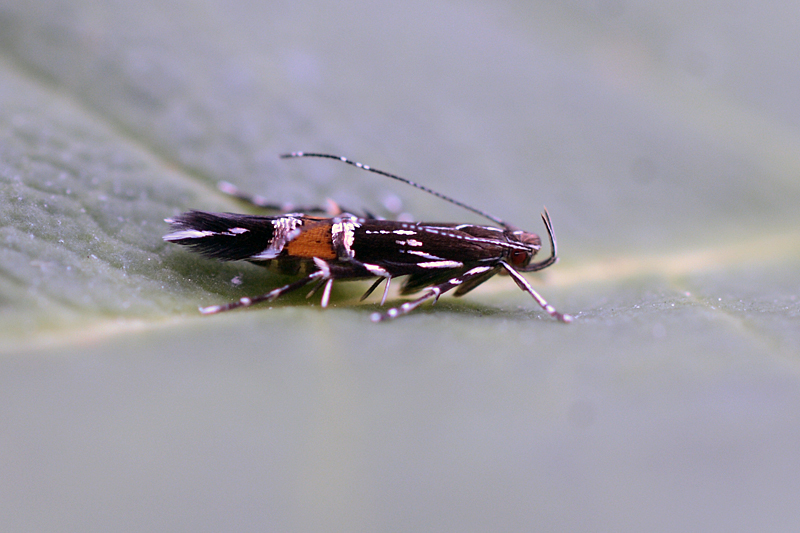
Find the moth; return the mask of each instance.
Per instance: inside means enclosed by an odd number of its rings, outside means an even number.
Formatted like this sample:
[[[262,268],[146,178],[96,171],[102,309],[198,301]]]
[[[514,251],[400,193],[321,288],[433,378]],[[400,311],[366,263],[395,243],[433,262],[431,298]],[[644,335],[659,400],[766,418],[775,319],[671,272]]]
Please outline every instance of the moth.
[[[367,213],[358,214],[337,207],[298,209],[269,203],[264,197],[248,195],[229,183],[220,183],[221,191],[262,208],[288,212],[273,216],[190,211],[166,220],[173,230],[162,238],[166,241],[184,246],[206,257],[226,261],[243,260],[282,272],[301,276],[298,280],[261,295],[241,298],[236,302],[199,308],[202,314],[213,314],[272,300],[313,283],[309,297],[322,288],[321,307],[328,307],[333,281],[376,279],[360,299],[365,300],[381,283],[385,282],[381,305],[385,304],[391,281],[395,278],[406,276],[400,288],[401,296],[422,292],[420,296],[383,312],[372,313],[371,320],[375,322],[407,314],[428,300],[436,302],[441,295],[451,291],[456,296],[463,296],[497,274],[507,274],[551,316],[562,322],[572,322],[572,316],[560,313],[541,296],[521,274],[541,270],[557,263],[556,237],[546,207],[541,215],[550,241],[551,254],[547,259],[532,261],[543,245],[539,235],[521,230],[499,218],[407,179],[339,156],[321,153],[294,152],[280,156],[287,159],[307,157],[333,159],[408,184],[492,221],[496,226],[455,223],[408,222],[379,219]]]

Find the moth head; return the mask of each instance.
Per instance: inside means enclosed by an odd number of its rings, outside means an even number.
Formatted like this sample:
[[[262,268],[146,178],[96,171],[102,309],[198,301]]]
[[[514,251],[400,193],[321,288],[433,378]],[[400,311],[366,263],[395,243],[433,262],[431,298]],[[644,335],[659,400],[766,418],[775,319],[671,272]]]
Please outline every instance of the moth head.
[[[536,234],[527,232],[505,225],[510,240],[516,240],[527,247],[529,251],[524,250],[512,249],[509,254],[508,261],[518,270],[524,272],[531,272],[541,270],[558,262],[556,243],[555,237],[549,215],[546,209],[542,212],[542,219],[547,230],[551,249],[551,254],[549,258],[532,263],[531,260],[541,248],[541,238]]]
[[[518,230],[512,230],[508,236],[510,241],[523,246],[516,246],[509,249],[508,258],[509,263],[514,267],[518,269],[525,269],[533,258],[541,248],[541,239],[537,234]]]

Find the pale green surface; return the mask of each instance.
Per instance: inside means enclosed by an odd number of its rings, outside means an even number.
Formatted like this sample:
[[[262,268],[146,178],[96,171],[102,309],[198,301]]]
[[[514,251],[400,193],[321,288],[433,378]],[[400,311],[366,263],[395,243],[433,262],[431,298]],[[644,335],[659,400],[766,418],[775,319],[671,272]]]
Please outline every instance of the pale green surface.
[[[790,531],[800,529],[800,138],[798,7],[674,3],[420,3],[4,2],[0,4],[0,515],[7,531],[605,531]],[[550,320],[505,277],[460,300],[448,299],[388,325],[368,322],[376,303],[354,304],[364,285],[340,285],[328,311],[297,296],[268,307],[211,317],[198,317],[196,307],[261,293],[283,281],[252,266],[205,261],[161,241],[165,218],[188,208],[243,210],[213,189],[223,178],[278,201],[320,202],[329,196],[346,205],[376,210],[393,193],[420,219],[476,220],[426,195],[331,162],[279,161],[276,154],[292,150],[334,151],[421,182],[540,233],[538,213],[546,203],[558,233],[562,262],[531,281],[561,310],[578,316],[569,327]]]

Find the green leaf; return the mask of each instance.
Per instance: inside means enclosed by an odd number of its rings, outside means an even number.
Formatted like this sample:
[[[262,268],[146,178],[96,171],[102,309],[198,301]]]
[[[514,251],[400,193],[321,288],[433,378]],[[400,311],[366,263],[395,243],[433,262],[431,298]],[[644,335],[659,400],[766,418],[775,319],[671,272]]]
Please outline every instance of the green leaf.
[[[772,7],[659,6],[630,3],[441,3],[75,2],[31,0],[0,3],[0,515],[9,530],[532,530],[792,530],[798,527],[800,412],[800,147],[796,103],[797,18]],[[388,216],[384,205],[396,198],[418,219],[475,221],[474,216],[415,190],[330,161],[281,161],[277,155],[294,149],[339,153],[417,181],[531,231],[544,232],[538,214],[546,203],[559,240],[561,263],[528,279],[556,308],[577,318],[570,326],[554,322],[508,278],[499,276],[464,298],[444,298],[394,322],[371,324],[379,296],[358,304],[364,283],[338,284],[329,310],[300,294],[244,311],[201,317],[196,308],[264,293],[288,280],[247,264],[208,261],[162,241],[164,219],[188,209],[246,211],[214,188],[223,179],[273,200],[320,204],[328,199]]]

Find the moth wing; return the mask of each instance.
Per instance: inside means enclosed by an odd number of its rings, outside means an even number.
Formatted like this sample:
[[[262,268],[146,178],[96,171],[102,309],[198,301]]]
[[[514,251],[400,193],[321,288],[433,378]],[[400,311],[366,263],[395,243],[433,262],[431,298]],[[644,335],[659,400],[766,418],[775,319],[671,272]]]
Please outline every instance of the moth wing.
[[[187,246],[193,251],[206,257],[229,261],[248,259],[264,251],[270,244],[275,232],[274,217],[246,215],[227,213],[213,213],[198,211],[189,211],[167,221],[171,224],[173,231],[162,238],[166,241]]]

